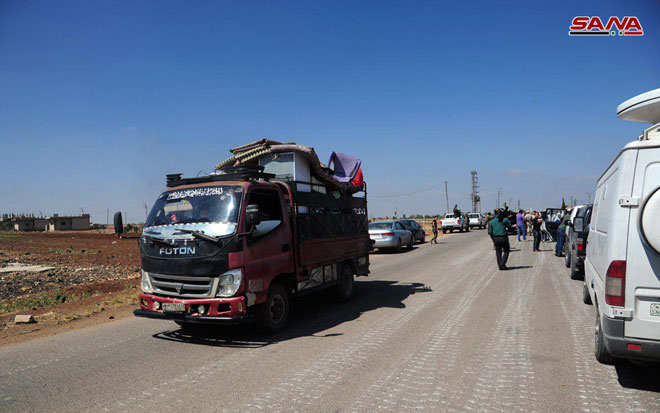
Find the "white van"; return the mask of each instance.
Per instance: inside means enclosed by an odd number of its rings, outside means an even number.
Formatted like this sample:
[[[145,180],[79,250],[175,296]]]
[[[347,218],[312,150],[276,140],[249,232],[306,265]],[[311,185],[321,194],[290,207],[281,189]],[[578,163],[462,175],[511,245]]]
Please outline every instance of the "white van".
[[[599,179],[593,206],[585,263],[585,302],[591,301],[596,309],[595,356],[600,362],[611,364],[618,358],[646,361],[660,361],[660,88],[632,98],[618,106],[617,113],[621,119],[654,124],[639,139],[626,145]]]

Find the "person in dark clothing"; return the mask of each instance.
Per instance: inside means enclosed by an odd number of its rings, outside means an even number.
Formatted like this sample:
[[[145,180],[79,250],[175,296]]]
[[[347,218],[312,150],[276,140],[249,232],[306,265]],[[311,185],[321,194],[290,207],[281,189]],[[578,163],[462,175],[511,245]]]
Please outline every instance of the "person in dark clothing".
[[[433,243],[437,244],[438,230],[438,225],[437,221],[438,217],[436,216],[435,216],[432,221],[432,227],[433,237],[430,242],[432,245]]]
[[[535,252],[541,251],[539,250],[542,237],[541,232],[541,228],[543,220],[540,214],[536,211],[532,220],[532,231],[534,239],[533,250]]]
[[[511,228],[511,223],[507,217],[506,219],[507,213],[501,210],[497,218],[490,221],[488,225],[488,232],[494,244],[496,253],[497,263],[500,270],[507,270],[506,263],[507,262],[510,250],[510,246],[508,236],[508,232]]]

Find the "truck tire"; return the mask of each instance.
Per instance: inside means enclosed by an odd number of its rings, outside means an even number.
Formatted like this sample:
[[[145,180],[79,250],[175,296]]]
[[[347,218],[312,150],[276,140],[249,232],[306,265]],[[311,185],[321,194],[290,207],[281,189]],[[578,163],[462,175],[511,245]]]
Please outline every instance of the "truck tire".
[[[570,250],[569,248],[566,252],[565,257],[565,264],[566,268],[570,268],[571,266],[571,255]]]
[[[596,358],[600,363],[610,365],[615,364],[616,358],[610,355],[605,345],[604,338],[602,330],[601,325],[600,315],[596,306],[597,315],[596,315],[595,338],[594,354]]]
[[[578,280],[583,279],[583,275],[577,264],[577,260],[571,257],[570,264],[570,278],[574,280]]]
[[[270,286],[266,301],[260,306],[257,321],[258,328],[263,332],[268,333],[273,333],[279,331],[284,327],[288,318],[290,306],[288,293],[284,287],[279,282],[273,282]]]
[[[444,229],[442,229],[443,234],[446,234],[447,233],[447,229],[442,228]]]
[[[592,305],[591,297],[590,297],[587,284],[586,281],[583,284],[583,300],[584,304],[591,305]]]
[[[401,240],[399,237],[397,244],[397,246],[395,248],[395,252],[400,253],[402,250],[402,245]]]
[[[354,275],[352,269],[349,265],[343,264],[341,272],[339,279],[339,284],[335,288],[334,293],[334,297],[337,301],[344,302],[349,300],[353,297],[355,290],[354,279]]]

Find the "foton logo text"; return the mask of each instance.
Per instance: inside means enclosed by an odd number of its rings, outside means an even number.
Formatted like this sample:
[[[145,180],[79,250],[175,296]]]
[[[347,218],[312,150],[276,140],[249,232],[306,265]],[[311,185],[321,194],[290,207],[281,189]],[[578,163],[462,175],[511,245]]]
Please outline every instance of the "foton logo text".
[[[592,35],[601,36],[632,36],[643,36],[644,32],[641,24],[638,18],[634,16],[626,16],[622,18],[615,16],[610,16],[605,25],[599,16],[577,16],[573,18],[569,33],[570,36]]]
[[[179,247],[175,248],[160,248],[159,250],[159,254],[162,255],[190,255],[195,254],[195,247]]]

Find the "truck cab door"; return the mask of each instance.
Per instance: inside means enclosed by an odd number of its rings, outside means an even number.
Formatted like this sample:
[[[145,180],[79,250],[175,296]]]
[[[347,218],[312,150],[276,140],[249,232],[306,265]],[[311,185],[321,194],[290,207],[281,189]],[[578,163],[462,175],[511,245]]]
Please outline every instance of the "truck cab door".
[[[283,201],[283,197],[280,190],[275,188],[254,188],[248,192],[246,205],[257,205],[259,209],[260,223],[251,228],[243,227],[251,233],[243,238],[243,257],[246,292],[256,294],[258,303],[265,299],[271,281],[276,275],[293,272],[293,249],[291,233],[291,224]]]

